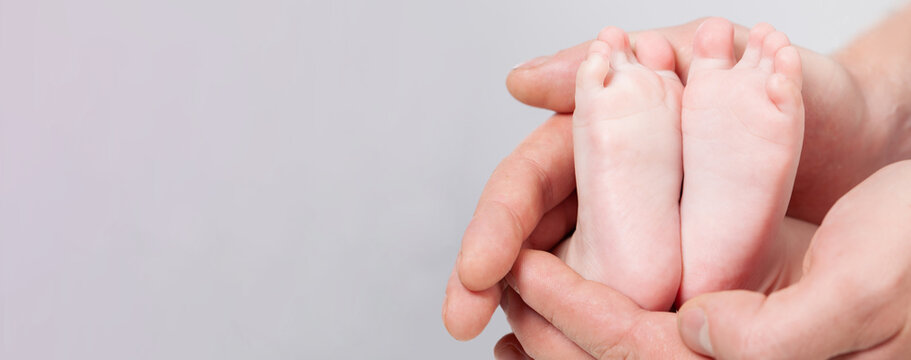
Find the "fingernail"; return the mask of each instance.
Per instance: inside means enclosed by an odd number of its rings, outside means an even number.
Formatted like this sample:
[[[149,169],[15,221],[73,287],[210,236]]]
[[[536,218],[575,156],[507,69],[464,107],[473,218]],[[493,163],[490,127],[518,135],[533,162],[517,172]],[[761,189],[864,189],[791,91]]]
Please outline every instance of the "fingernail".
[[[522,360],[527,359],[515,346],[510,345],[502,347],[500,351],[495,356],[497,360]]]
[[[694,350],[705,355],[714,356],[713,349],[710,341],[708,325],[704,311],[698,307],[694,307],[684,311],[680,314],[682,326],[682,335],[686,343]]]
[[[523,69],[532,68],[537,66],[549,60],[553,56],[541,56],[522,63],[517,64],[513,68],[513,70],[521,68]]]

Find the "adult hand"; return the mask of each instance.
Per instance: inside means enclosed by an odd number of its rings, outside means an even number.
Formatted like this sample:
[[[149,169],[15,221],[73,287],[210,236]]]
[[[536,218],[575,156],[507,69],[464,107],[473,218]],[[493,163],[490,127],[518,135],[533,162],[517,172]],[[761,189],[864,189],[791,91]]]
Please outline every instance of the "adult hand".
[[[626,358],[671,359],[702,358],[688,349],[678,334],[675,314],[668,312],[652,312],[644,310],[626,296],[601,283],[584,279],[554,255],[543,251],[522,250],[507,280],[509,284],[501,305],[515,334],[506,336],[495,347],[496,359],[589,359]]]
[[[465,233],[458,261],[449,282],[443,308],[443,318],[449,332],[457,339],[467,340],[477,335],[489,320],[500,298],[502,288],[496,285],[511,267],[520,248],[549,249],[572,229],[575,223],[575,201],[570,116],[556,115],[536,130],[512,155],[500,164],[485,188],[474,216]],[[900,119],[908,114],[905,106],[895,99],[911,99],[898,91],[875,86],[877,77],[852,75],[878,69],[884,54],[891,54],[896,47],[904,47],[911,30],[895,26],[911,26],[909,21],[887,21],[877,30],[843,52],[840,57],[847,67],[825,56],[801,50],[805,81],[803,94],[807,111],[804,147],[789,214],[817,222],[837,197],[883,164],[909,155],[911,137],[905,136]],[[545,59],[538,59],[521,66],[510,74],[507,85],[517,98],[532,105],[547,107],[560,111],[572,111],[574,73],[588,44],[582,44]],[[684,75],[688,68],[691,39],[699,20],[684,25],[657,30],[668,38],[677,51],[677,71]],[[745,28],[737,26],[735,33],[736,48],[741,51],[746,36]],[[885,56],[892,63],[911,59],[911,53],[906,56]],[[910,8],[895,17],[911,18]],[[901,34],[906,38],[896,38],[888,34]]]
[[[483,192],[477,208],[463,239],[463,245],[446,290],[446,299],[443,306],[443,320],[450,334],[457,339],[466,340],[474,337],[483,330],[500,300],[503,287],[495,286],[510,269],[521,247],[540,249],[550,249],[575,227],[577,202],[573,193],[575,185],[571,135],[571,115],[555,115],[536,130],[510,155],[495,170]]]
[[[819,222],[834,202],[848,190],[881,167],[903,157],[896,157],[903,149],[893,145],[899,143],[907,145],[909,141],[898,142],[896,129],[908,114],[893,114],[897,101],[908,102],[897,94],[901,89],[884,89],[879,87],[883,74],[873,77],[867,77],[866,69],[879,68],[879,57],[888,57],[896,46],[907,47],[908,35],[897,44],[881,44],[875,48],[850,46],[836,57],[823,55],[798,47],[801,58],[804,81],[802,90],[806,112],[804,146],[788,215],[815,223]],[[512,70],[507,79],[507,87],[515,98],[529,105],[566,113],[574,111],[574,86],[576,71],[590,45],[586,42],[548,56],[533,59]],[[676,72],[685,84],[692,55],[692,40],[696,29],[706,19],[699,19],[682,25],[654,30],[668,39],[676,53]],[[748,37],[749,29],[735,24],[735,51],[738,58],[742,53]],[[636,38],[641,32],[631,32],[630,37],[634,48]],[[886,29],[882,32],[910,31],[911,29]]]
[[[768,359],[787,358],[811,359],[844,356],[850,358],[893,359],[911,352],[911,281],[911,196],[911,160],[884,167],[838,201],[815,233],[803,260],[804,276],[796,283],[767,295],[746,291],[728,291],[702,295],[684,304],[678,314],[643,311],[622,295],[599,283],[584,280],[554,256],[540,251],[523,250],[508,278],[510,286],[503,305],[515,333],[500,340],[495,351],[499,359],[517,358],[515,354],[541,359],[638,357],[647,358],[687,358],[703,354],[720,358]],[[813,227],[791,223],[791,236],[805,238],[812,234]]]
[[[671,312],[651,312],[640,308],[630,299],[609,287],[597,282],[585,280],[555,256],[541,251],[523,250],[507,278],[509,284],[501,304],[515,333],[503,337],[496,346],[495,353],[498,359],[519,359],[531,357],[539,359],[629,358],[664,359],[702,358],[698,354],[686,347],[677,329],[677,317]],[[799,278],[803,255],[816,226],[799,220],[785,219],[779,234],[791,248],[785,253],[790,254],[777,270],[783,280],[778,286],[788,286],[787,279]]]
[[[908,355],[911,351],[911,256],[911,189],[911,161],[904,161],[885,167],[853,189],[834,205],[813,237],[804,261],[804,277],[793,285],[768,296],[745,291],[729,291],[698,296],[685,304],[679,312],[681,334],[688,346],[700,353],[721,358],[760,358],[765,359],[788,358],[814,359],[848,355],[852,357],[893,359]]]

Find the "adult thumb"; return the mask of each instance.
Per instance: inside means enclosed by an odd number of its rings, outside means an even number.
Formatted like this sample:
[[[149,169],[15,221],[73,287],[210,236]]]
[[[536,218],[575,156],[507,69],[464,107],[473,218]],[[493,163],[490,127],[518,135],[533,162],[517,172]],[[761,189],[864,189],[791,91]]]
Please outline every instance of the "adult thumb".
[[[701,295],[685,303],[678,313],[678,324],[682,339],[691,349],[702,354],[725,359],[759,358],[764,359],[794,358],[801,359],[822,359],[864,350],[871,350],[900,334],[906,327],[909,317],[911,298],[911,257],[911,224],[908,220],[911,209],[911,191],[907,185],[911,175],[911,161],[904,161],[882,168],[840,199],[832,208],[815,234],[806,255],[806,271],[797,283],[768,295],[746,291],[728,291]]]
[[[688,301],[678,312],[678,326],[684,343],[694,351],[704,355],[720,358],[746,358],[753,357],[746,351],[759,351],[745,349],[753,341],[755,322],[760,315],[760,311],[767,297],[762,294],[746,291],[727,291],[703,295]]]
[[[687,346],[699,353],[721,359],[824,359],[875,346],[891,336],[902,327],[904,318],[890,316],[883,303],[870,303],[865,295],[844,293],[844,283],[836,283],[828,277],[817,279],[805,279],[797,284],[767,296],[760,293],[739,290],[705,294],[689,301],[678,311],[678,325],[682,338]]]

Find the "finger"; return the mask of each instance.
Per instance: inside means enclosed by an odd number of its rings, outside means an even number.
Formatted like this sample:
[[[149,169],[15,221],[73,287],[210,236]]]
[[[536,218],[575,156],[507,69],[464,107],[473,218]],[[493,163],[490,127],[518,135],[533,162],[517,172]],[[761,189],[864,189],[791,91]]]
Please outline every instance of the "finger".
[[[485,187],[474,215],[465,232],[457,265],[460,281],[470,290],[478,291],[489,288],[501,279],[509,270],[521,246],[535,228],[543,214],[564,200],[575,189],[571,126],[571,117],[567,115],[555,115],[532,133],[519,147],[498,166]]]
[[[497,343],[494,348],[494,355],[496,360],[520,360],[531,359],[524,350],[514,334],[510,333],[502,337]]]
[[[458,340],[465,341],[472,339],[481,333],[491,318],[501,297],[502,291],[502,286],[493,286],[485,290],[477,292],[468,289],[460,282],[455,268],[454,268],[447,285],[442,311],[443,324],[452,337]]]
[[[443,315],[444,325],[453,337],[460,340],[468,340],[477,336],[486,326],[501,298],[500,287],[494,287],[484,291],[476,292],[467,289],[458,279],[458,273],[454,270],[449,280],[443,307]],[[538,250],[549,250],[566,237],[574,229],[578,205],[577,196],[573,193],[561,203],[549,211],[542,217],[537,226],[523,246]]]
[[[620,358],[640,356],[644,358],[689,358],[696,357],[683,343],[677,332],[673,314],[663,312],[650,313],[641,309],[630,299],[605,285],[585,280],[552,254],[533,250],[523,250],[507,280],[512,288],[518,292],[526,304],[581,348],[596,358]]]
[[[575,80],[579,66],[586,57],[589,48],[592,41],[586,41],[550,56],[539,58],[520,65],[511,71],[507,77],[506,86],[512,96],[523,103],[537,107],[544,108],[563,113],[571,113],[574,108]]]
[[[760,359],[799,358],[826,358],[874,346],[898,332],[904,323],[876,314],[889,313],[882,304],[865,304],[862,300],[848,295],[837,281],[808,280],[766,297],[760,293],[739,290],[702,295],[686,303],[678,314],[681,336],[689,347],[699,353],[719,358],[755,358]]]
[[[908,279],[911,249],[911,224],[906,220],[911,214],[911,190],[906,186],[911,179],[911,162],[906,161],[889,166],[877,172],[839,200],[826,217],[813,239],[807,254],[806,275],[797,284],[768,296],[744,291],[732,291],[700,296],[685,304],[679,313],[681,335],[689,346],[698,352],[723,358],[735,356],[750,358],[825,358],[873,348],[894,337],[906,327],[911,286]]]
[[[483,330],[500,301],[499,287],[485,291],[477,292],[469,290],[459,281],[457,273],[453,270],[446,293],[446,297],[443,303],[443,321],[452,336],[460,340],[467,340],[475,337]],[[580,206],[575,191],[570,196],[543,216],[523,246],[537,250],[549,250],[571,233],[576,225],[576,212]],[[454,298],[453,302],[448,300]]]
[[[594,282],[585,280],[553,255],[542,251],[523,250],[506,280],[509,284],[522,298],[524,302],[584,349],[608,352],[625,352],[624,345],[616,343],[616,339],[622,339],[633,327],[635,319],[644,312],[632,300],[605,286]],[[593,353],[596,357],[601,358],[603,354]]]
[[[540,57],[518,66],[509,73],[506,83],[509,92],[518,100],[529,105],[553,110],[558,112],[567,113],[574,111],[575,79],[579,65],[585,59],[591,40],[558,52],[551,56]],[[704,19],[698,19],[685,24],[654,30],[664,36],[674,48],[676,60],[676,70],[679,77],[685,81],[692,55],[692,39],[694,31]],[[739,25],[735,29],[735,52],[741,55],[747,41],[749,30]],[[635,46],[637,36],[641,32],[631,32],[630,37],[631,43]]]
[[[525,353],[537,360],[556,359],[592,359],[589,354],[566,337],[563,333],[526,305],[520,297],[512,290],[507,288],[504,293],[504,311],[507,315],[507,319]]]
[[[525,242],[525,247],[537,250],[550,250],[558,243],[568,236],[575,228],[578,205],[578,201],[575,191],[570,196],[543,216],[535,229]]]

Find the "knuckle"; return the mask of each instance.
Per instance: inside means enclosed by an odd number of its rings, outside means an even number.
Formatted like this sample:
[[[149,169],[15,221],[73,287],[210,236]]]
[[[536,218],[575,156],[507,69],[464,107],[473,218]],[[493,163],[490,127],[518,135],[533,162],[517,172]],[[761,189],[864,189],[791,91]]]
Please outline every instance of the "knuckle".
[[[527,229],[528,227],[514,208],[502,200],[494,199],[490,200],[490,204],[500,209],[503,213],[507,215],[511,222],[514,234],[513,238],[524,238],[529,233]]]
[[[552,203],[554,199],[553,183],[544,166],[536,159],[527,155],[521,155],[517,157],[518,164],[523,167],[532,173],[532,174],[537,181],[540,191],[540,200],[542,204]]]

